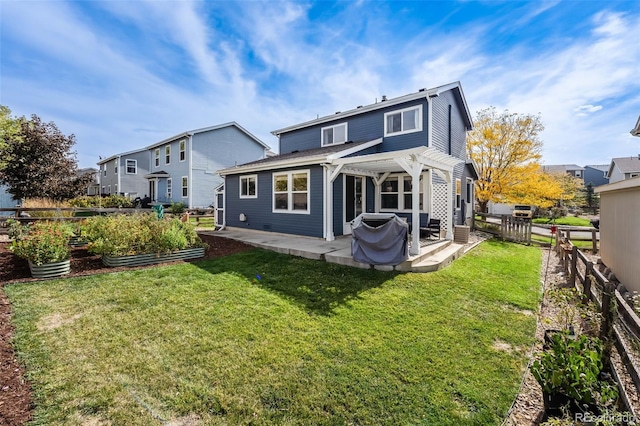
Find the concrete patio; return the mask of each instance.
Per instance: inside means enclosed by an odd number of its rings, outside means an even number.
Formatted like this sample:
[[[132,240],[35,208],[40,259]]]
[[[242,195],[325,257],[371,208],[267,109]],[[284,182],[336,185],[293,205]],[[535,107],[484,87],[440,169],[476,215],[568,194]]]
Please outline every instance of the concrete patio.
[[[236,228],[226,228],[218,231],[201,231],[205,234],[219,236],[240,241],[253,246],[295,256],[366,269],[374,268],[380,270],[410,272],[429,272],[438,270],[446,266],[485,239],[474,234],[467,244],[459,244],[449,240],[421,240],[421,253],[415,256],[411,256],[404,262],[396,266],[384,265],[371,265],[354,261],[351,252],[351,236],[345,236],[337,237],[333,242],[317,238]]]

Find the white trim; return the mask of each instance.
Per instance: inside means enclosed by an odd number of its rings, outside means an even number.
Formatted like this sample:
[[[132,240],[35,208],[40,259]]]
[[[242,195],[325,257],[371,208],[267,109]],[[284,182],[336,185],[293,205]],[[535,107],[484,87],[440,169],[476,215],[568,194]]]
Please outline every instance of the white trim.
[[[181,198],[188,198],[189,192],[189,180],[188,176],[182,176],[181,179]],[[184,183],[185,179],[187,180],[187,184],[185,187]],[[185,195],[185,188],[187,189],[187,195]]]
[[[461,179],[457,178],[455,180],[455,185],[454,189],[455,193],[455,206],[456,210],[457,210],[461,209],[462,201],[462,188],[461,183],[462,183]],[[458,187],[460,191],[458,194]]]
[[[182,139],[178,142],[179,150],[179,162],[183,162],[186,161],[187,156],[186,155],[186,139]],[[184,157],[182,160],[181,158],[184,153]],[[181,146],[184,146],[184,149],[181,148]]]
[[[351,229],[350,222],[351,221],[347,222],[346,217],[346,206],[347,202],[346,195],[346,187],[347,189],[346,177],[350,176],[354,177],[354,184],[356,179],[361,179],[362,183],[362,192],[361,197],[362,213],[366,212],[366,195],[367,177],[360,175],[355,175],[348,173],[350,174],[343,174],[342,177],[343,197],[342,198],[342,213],[343,231],[343,235],[351,235]]]
[[[327,126],[321,128],[321,146],[330,146],[334,145],[343,144],[348,141],[348,122],[342,122],[344,123],[335,124]],[[344,127],[344,140],[340,141],[335,141],[335,129],[339,127]],[[331,129],[333,130],[332,137],[333,135],[333,140],[330,144],[325,141],[325,130]]]
[[[137,174],[137,160],[133,159],[125,159],[125,174]],[[134,172],[129,173],[129,166],[128,164],[131,160],[134,164],[133,166],[134,168]]]
[[[304,169],[300,170],[294,170],[278,172],[273,172],[271,178],[273,183],[272,190],[272,213],[306,214],[310,214],[310,192],[311,188],[310,183],[310,169]],[[277,194],[287,194],[287,209],[276,209],[276,202],[275,177],[278,176],[287,176],[287,191],[278,191]],[[298,174],[306,174],[307,184],[306,191],[300,191],[294,192],[293,187],[293,176]],[[306,210],[293,209],[293,195],[297,193],[306,193]]]
[[[165,165],[170,165],[171,163],[171,144],[167,144],[164,148]],[[168,150],[168,155],[167,152],[167,148]],[[168,156],[168,160],[167,162],[167,158]]]
[[[172,201],[172,178],[167,178],[166,183],[166,197],[168,201]]]
[[[470,113],[460,82],[456,81],[448,84],[429,89],[421,89],[421,91],[369,105],[357,108],[347,111],[323,117],[280,129],[271,132],[274,136],[300,129],[305,128],[324,123],[328,123],[332,121],[341,120],[353,116],[362,114],[366,112],[373,111],[388,107],[431,96],[436,96],[441,93],[458,88],[460,95],[464,107],[464,111],[471,128],[469,130],[473,127],[473,122]]]
[[[384,133],[385,137],[389,137],[418,132],[422,131],[423,127],[423,111],[422,104],[421,104],[401,109],[390,111],[384,114]],[[388,126],[388,117],[394,115],[400,114],[401,123],[400,127],[402,127],[400,131],[391,132]],[[404,115],[405,113],[413,110],[417,110],[415,128],[409,129],[405,129],[405,122]]]
[[[404,187],[405,178],[412,178],[411,174],[407,173],[389,173],[380,183],[376,188],[380,203],[379,212],[399,212],[408,213],[413,211],[413,205],[411,208],[407,208],[404,204],[404,199],[406,195],[412,194],[412,191],[406,191]],[[418,206],[420,205],[420,201],[422,201],[422,209],[418,209],[420,213],[427,213],[426,204],[424,201],[425,185],[427,174],[424,172],[419,175],[420,181],[418,195]],[[382,195],[396,195],[398,203],[396,208],[382,208]],[[390,179],[397,179],[398,185],[398,190],[394,192],[383,192],[383,184]]]
[[[250,175],[240,175],[239,178],[239,198],[242,199],[253,199],[258,198],[258,175],[256,174],[252,174]],[[254,193],[252,196],[251,194],[243,195],[243,179],[253,179],[254,181]]]
[[[160,165],[160,148],[155,148],[154,153],[154,167],[158,168]]]

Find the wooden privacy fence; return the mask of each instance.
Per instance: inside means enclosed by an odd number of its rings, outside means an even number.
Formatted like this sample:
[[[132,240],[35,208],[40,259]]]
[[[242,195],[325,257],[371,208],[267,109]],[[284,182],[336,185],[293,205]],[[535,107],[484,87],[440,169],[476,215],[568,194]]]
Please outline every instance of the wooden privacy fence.
[[[592,261],[571,242],[564,231],[560,231],[555,246],[556,253],[561,257],[563,270],[568,277],[568,282],[581,293],[584,301],[593,301],[603,315],[603,325],[601,329],[601,336],[610,331],[619,354],[637,390],[640,391],[640,368],[635,361],[635,349],[640,348],[640,318],[621,292],[617,288],[617,283],[611,282],[598,267],[603,265]],[[606,322],[609,315],[607,314],[614,301],[617,312],[610,324]],[[621,395],[625,404],[631,411],[632,407],[626,391],[621,387]],[[615,376],[620,374],[612,363],[612,369]],[[640,413],[633,413],[635,417]],[[615,380],[620,383],[619,377]]]

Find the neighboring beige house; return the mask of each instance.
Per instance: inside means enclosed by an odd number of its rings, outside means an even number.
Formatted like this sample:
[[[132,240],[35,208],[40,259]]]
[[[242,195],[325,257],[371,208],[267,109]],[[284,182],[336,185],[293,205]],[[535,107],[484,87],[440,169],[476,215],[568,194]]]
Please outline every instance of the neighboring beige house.
[[[630,157],[613,158],[610,164],[607,176],[609,179],[609,183],[613,183],[640,176],[640,155],[636,156]]]
[[[595,192],[600,194],[600,255],[605,265],[612,269],[619,281],[630,291],[640,291],[640,262],[638,262],[638,255],[640,248],[640,176],[595,188]]]

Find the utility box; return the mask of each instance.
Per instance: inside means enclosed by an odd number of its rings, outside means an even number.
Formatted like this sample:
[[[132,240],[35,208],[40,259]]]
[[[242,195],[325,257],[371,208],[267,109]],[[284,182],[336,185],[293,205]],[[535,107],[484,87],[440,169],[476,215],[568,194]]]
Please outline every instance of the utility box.
[[[467,226],[458,225],[454,226],[454,242],[458,244],[467,244],[469,241],[470,227],[468,226]]]

